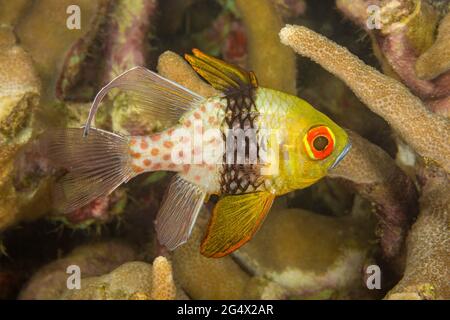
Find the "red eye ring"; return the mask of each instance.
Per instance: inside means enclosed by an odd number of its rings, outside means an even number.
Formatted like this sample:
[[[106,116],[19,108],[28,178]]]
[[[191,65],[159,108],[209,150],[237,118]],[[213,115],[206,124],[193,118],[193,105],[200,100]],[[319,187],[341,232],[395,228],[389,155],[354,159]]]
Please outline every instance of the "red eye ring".
[[[334,149],[335,139],[334,135],[328,127],[324,126],[316,126],[318,127],[311,128],[305,136],[303,140],[305,149],[311,159],[316,160],[320,160],[324,159],[330,155]]]

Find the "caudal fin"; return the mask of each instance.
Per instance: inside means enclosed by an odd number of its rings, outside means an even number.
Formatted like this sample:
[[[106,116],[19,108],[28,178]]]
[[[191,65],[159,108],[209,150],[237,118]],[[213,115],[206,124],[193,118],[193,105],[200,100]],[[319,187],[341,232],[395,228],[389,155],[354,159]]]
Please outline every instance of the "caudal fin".
[[[83,128],[71,128],[67,129],[57,129],[49,131],[43,138],[46,151],[51,162],[56,168],[64,168],[68,171],[55,185],[52,195],[54,208],[63,213],[67,213],[86,205],[96,198],[108,195],[120,185],[132,178],[134,174],[130,166],[130,159],[128,151],[128,141],[125,137],[105,131],[92,128],[89,136],[83,137]]]

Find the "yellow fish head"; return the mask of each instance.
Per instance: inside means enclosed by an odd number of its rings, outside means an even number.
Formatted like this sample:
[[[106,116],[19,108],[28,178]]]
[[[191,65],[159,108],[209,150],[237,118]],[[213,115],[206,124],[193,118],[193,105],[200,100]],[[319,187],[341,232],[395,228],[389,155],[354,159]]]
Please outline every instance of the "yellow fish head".
[[[337,166],[349,151],[351,147],[348,135],[344,129],[343,129],[322,113],[313,108],[309,103],[299,98],[290,95],[287,99],[289,105],[286,114],[286,118],[282,121],[281,139],[279,145],[279,166],[280,170],[278,179],[284,187],[280,193],[288,192],[290,190],[303,188],[308,186],[327,175],[329,170]]]

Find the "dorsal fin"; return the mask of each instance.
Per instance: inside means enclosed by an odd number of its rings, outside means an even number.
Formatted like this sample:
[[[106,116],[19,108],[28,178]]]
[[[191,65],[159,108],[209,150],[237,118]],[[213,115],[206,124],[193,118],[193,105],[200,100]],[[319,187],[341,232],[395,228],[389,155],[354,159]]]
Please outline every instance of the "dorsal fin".
[[[258,83],[255,74],[251,71],[247,71],[239,67],[208,55],[197,49],[193,49],[193,55],[186,54],[185,58],[190,64],[194,70],[206,80],[216,89],[225,92],[223,93],[239,91],[250,88],[258,88]]]
[[[111,89],[117,88],[127,93],[131,103],[141,111],[142,116],[146,116],[152,119],[157,119],[163,122],[167,125],[172,125],[176,123],[183,114],[205,98],[174,82],[163,77],[143,67],[138,66],[127,71],[118,76],[100,90],[96,96],[93,103],[85,126],[84,135],[87,136],[92,122],[99,106],[102,100]]]

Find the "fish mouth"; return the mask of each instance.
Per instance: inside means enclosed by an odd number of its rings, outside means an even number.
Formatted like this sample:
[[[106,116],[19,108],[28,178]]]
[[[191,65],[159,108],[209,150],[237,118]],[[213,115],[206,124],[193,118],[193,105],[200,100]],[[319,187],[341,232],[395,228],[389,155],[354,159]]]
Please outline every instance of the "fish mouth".
[[[350,141],[345,147],[343,150],[338,156],[333,164],[331,165],[330,170],[335,168],[343,159],[347,154],[351,148],[352,145]]]

